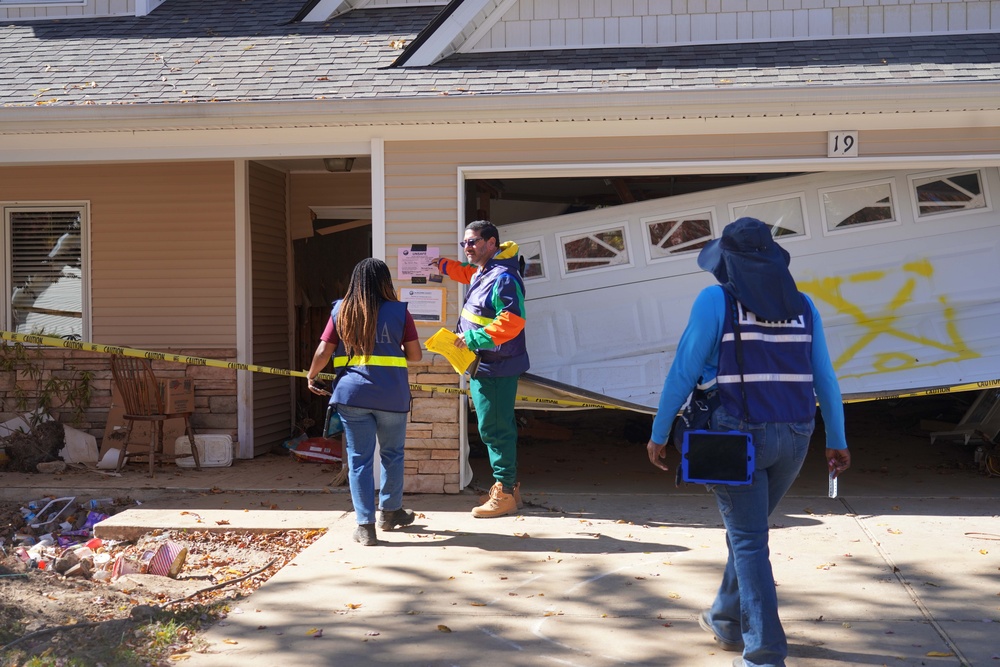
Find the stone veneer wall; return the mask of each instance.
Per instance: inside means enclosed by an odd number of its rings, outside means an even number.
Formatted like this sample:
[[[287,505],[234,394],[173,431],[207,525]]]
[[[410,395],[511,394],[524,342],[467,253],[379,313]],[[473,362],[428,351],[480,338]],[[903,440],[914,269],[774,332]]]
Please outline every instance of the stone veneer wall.
[[[404,493],[459,493],[460,459],[459,453],[460,441],[459,416],[462,396],[453,393],[413,390],[410,418],[407,428]],[[446,360],[438,355],[428,353],[425,357],[431,362],[410,363],[410,383],[458,388],[458,377]]]
[[[226,434],[237,440],[237,391],[235,370],[202,366],[189,366],[153,360],[152,364],[154,372],[158,377],[190,378],[194,381],[196,410],[192,418],[192,425],[196,432]],[[112,379],[108,354],[53,348],[46,348],[35,362],[42,371],[42,379],[52,376],[70,378],[79,372],[88,371],[93,374],[90,407],[85,411],[81,422],[73,424],[72,409],[55,406],[51,412],[54,419],[96,436],[100,445],[111,404]],[[36,383],[22,371],[16,373],[0,373],[0,422],[18,416],[10,395],[16,383],[23,387],[31,387]],[[169,353],[235,362],[236,349],[192,349],[157,350]]]
[[[459,418],[462,395],[414,389],[412,406],[407,431],[404,490],[408,493],[458,493],[460,472],[460,439]],[[194,365],[188,366],[153,360],[153,371],[159,377],[191,378],[195,383],[195,409],[191,424],[196,432],[228,434],[237,439],[237,391],[236,370]],[[86,370],[93,374],[91,402],[80,423],[72,424],[72,411],[55,406],[51,415],[57,420],[94,435],[101,444],[111,402],[112,379],[108,354],[45,347],[36,363],[42,370],[43,377],[54,376],[68,378]],[[410,365],[410,383],[458,388],[458,377],[447,362],[437,355],[428,355],[429,361]],[[20,373],[0,373],[0,422],[18,416],[8,396],[16,383],[35,382]],[[235,361],[235,349],[193,349],[158,350],[169,353],[227,361]]]

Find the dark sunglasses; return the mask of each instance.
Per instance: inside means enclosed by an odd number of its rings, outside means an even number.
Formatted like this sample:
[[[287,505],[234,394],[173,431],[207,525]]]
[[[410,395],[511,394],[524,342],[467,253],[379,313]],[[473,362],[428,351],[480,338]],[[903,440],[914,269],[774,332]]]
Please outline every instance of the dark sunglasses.
[[[475,246],[478,242],[484,240],[481,238],[476,238],[472,239],[464,240],[459,242],[459,246],[462,248],[467,248]]]

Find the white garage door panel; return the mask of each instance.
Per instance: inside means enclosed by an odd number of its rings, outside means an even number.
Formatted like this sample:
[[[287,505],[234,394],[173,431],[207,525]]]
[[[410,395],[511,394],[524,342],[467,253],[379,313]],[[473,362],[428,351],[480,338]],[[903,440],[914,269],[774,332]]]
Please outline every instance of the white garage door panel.
[[[584,389],[654,407],[696,294],[715,279],[695,265],[697,252],[650,260],[664,253],[649,251],[648,221],[684,218],[684,212],[714,211],[713,236],[718,236],[732,210],[801,198],[805,234],[778,240],[792,255],[791,268],[801,288],[812,297],[823,318],[830,349],[845,395],[967,383],[1000,378],[1000,253],[1000,218],[989,195],[1000,195],[1000,173],[995,167],[983,168],[982,195],[988,206],[954,214],[917,217],[911,178],[928,176],[907,171],[814,174],[504,226],[504,239],[540,238],[544,251],[546,280],[526,280],[529,349],[533,373]],[[560,238],[626,224],[629,266],[567,274],[561,260]],[[891,185],[891,221],[826,230],[823,215],[824,192],[859,189],[860,215],[885,215],[890,209],[879,196]],[[842,197],[830,216],[844,212]],[[945,191],[944,205],[953,205]]]

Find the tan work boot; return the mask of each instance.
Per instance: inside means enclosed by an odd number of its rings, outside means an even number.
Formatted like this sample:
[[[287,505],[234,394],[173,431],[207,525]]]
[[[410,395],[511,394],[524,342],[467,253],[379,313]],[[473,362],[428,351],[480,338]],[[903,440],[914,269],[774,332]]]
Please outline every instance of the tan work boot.
[[[523,504],[519,490],[520,482],[517,482],[514,486],[513,494],[517,509],[523,509]],[[490,493],[480,495],[478,501],[481,505],[486,503],[490,498]],[[494,486],[501,483],[497,482]]]
[[[516,502],[513,494],[504,493],[501,483],[497,482],[491,488],[488,500],[483,504],[472,509],[472,516],[476,518],[489,518],[503,516],[515,513],[517,509]]]

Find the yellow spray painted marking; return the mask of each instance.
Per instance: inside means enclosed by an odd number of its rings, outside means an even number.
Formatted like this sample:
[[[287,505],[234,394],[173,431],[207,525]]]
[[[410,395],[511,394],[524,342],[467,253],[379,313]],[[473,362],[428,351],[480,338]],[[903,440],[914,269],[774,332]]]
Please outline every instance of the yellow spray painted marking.
[[[977,358],[981,355],[968,347],[958,332],[955,310],[942,295],[939,299],[947,340],[943,341],[903,330],[898,325],[898,312],[904,306],[913,302],[919,280],[929,280],[934,274],[933,266],[929,260],[923,259],[904,264],[901,269],[906,277],[900,287],[881,310],[871,313],[864,312],[863,308],[844,297],[841,288],[845,282],[854,284],[883,282],[889,278],[889,271],[864,271],[845,277],[828,277],[798,282],[800,289],[832,306],[837,313],[849,316],[862,332],[833,362],[834,368],[840,370],[876,339],[884,335],[948,353],[947,358],[922,361],[903,351],[875,353],[871,371],[839,375],[841,379],[889,372],[902,371]]]

